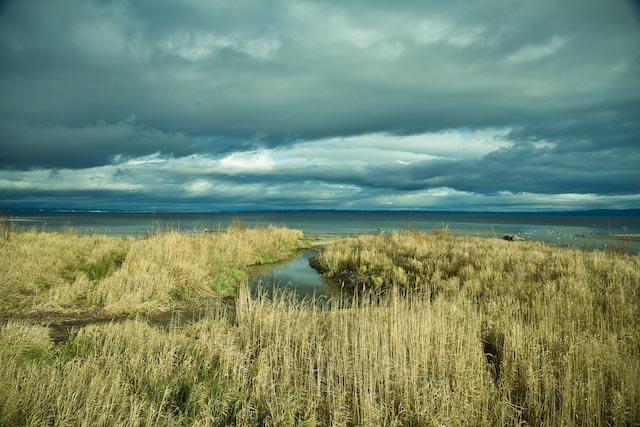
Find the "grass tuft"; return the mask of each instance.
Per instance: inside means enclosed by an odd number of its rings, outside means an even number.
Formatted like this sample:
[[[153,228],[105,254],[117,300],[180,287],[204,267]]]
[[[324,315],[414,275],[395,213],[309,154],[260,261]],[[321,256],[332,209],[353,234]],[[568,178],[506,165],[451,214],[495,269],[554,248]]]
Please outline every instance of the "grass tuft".
[[[91,281],[98,281],[107,277],[122,266],[126,257],[126,251],[111,250],[98,259],[92,262],[84,263],[78,267],[78,270],[83,271]]]

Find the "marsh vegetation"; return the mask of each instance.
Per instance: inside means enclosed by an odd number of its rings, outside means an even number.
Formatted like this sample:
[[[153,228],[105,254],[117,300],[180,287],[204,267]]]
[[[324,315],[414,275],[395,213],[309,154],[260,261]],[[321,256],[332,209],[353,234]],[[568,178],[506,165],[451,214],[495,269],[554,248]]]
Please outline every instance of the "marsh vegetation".
[[[343,283],[346,290],[357,291],[348,307],[298,300],[290,295],[252,297],[242,271],[262,257],[282,258],[296,246],[300,233],[283,229],[239,230],[202,236],[171,234],[136,240],[37,233],[13,233],[3,241],[0,276],[4,313],[10,315],[0,328],[0,425],[192,426],[333,425],[493,426],[498,425],[574,426],[639,425],[640,411],[640,257],[618,253],[588,252],[537,243],[451,236],[447,233],[404,232],[380,236],[364,235],[336,242],[324,248],[313,264],[326,276]],[[185,298],[173,289],[185,288],[189,299],[209,298],[224,288],[213,286],[223,273],[235,285],[225,292],[236,295],[234,311],[214,310],[196,323],[164,329],[140,320],[86,326],[59,345],[52,342],[47,328],[19,318],[22,314],[50,310],[81,310],[92,308],[113,312],[163,309]]]
[[[80,236],[73,233],[46,233],[35,230],[9,232],[0,242],[0,309],[3,314],[39,315],[47,314],[52,317],[71,317],[89,313],[93,315],[117,315],[125,313],[167,311],[179,304],[222,296],[233,296],[246,274],[247,267],[272,262],[292,257],[302,236],[300,231],[271,227],[250,229],[237,224],[222,232],[189,234],[172,231],[154,232],[145,238],[107,237],[102,235]]]

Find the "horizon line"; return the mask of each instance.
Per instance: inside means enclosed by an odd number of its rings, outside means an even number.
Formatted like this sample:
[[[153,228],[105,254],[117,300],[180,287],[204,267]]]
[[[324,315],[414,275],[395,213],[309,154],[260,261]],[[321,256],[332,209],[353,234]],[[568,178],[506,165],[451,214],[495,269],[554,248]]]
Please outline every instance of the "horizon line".
[[[149,209],[145,210],[117,209],[93,209],[81,208],[59,209],[36,208],[0,209],[0,214],[9,214],[13,212],[35,213],[33,212],[52,213],[104,213],[108,214],[115,213],[160,214],[239,214],[262,213],[363,213],[385,213],[392,214],[396,213],[435,214],[522,214],[572,214],[623,213],[627,214],[634,213],[640,214],[640,208],[608,209],[599,208],[595,209],[549,210],[506,211],[502,210],[436,210],[414,209],[240,209],[218,210],[167,210]]]

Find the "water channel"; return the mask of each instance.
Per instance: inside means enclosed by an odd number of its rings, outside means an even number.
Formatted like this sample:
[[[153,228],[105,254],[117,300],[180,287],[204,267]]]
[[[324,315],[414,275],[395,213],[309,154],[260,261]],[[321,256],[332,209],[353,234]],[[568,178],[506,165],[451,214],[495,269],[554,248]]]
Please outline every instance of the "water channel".
[[[330,282],[324,278],[314,269],[309,265],[309,259],[318,254],[316,249],[309,249],[304,251],[293,260],[253,268],[250,278],[250,286],[255,293],[260,289],[264,290],[270,298],[275,291],[282,291],[295,292],[298,301],[314,298],[318,300],[341,297],[341,290],[339,285]]]

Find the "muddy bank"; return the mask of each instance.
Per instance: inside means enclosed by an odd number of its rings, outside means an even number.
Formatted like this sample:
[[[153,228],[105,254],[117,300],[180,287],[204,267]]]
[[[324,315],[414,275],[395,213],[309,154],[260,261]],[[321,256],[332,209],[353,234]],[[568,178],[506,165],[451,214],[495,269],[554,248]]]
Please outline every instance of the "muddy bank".
[[[235,319],[235,299],[228,297],[207,300],[188,305],[176,307],[169,311],[146,313],[126,313],[114,315],[101,311],[80,311],[61,313],[32,313],[21,315],[0,317],[0,325],[12,321],[24,321],[31,324],[45,326],[49,329],[52,340],[57,343],[63,342],[67,340],[72,331],[91,325],[122,322],[128,320],[143,320],[154,326],[167,327],[177,327],[198,321],[213,313],[217,314],[221,313],[231,319]]]
[[[369,275],[363,275],[351,270],[344,270],[333,273],[323,265],[319,258],[319,254],[309,258],[308,262],[310,267],[315,270],[318,274],[328,282],[332,283],[335,288],[339,290],[337,294],[342,295],[343,291],[346,290],[352,291],[356,289],[365,288],[372,288],[376,283],[373,276]]]

